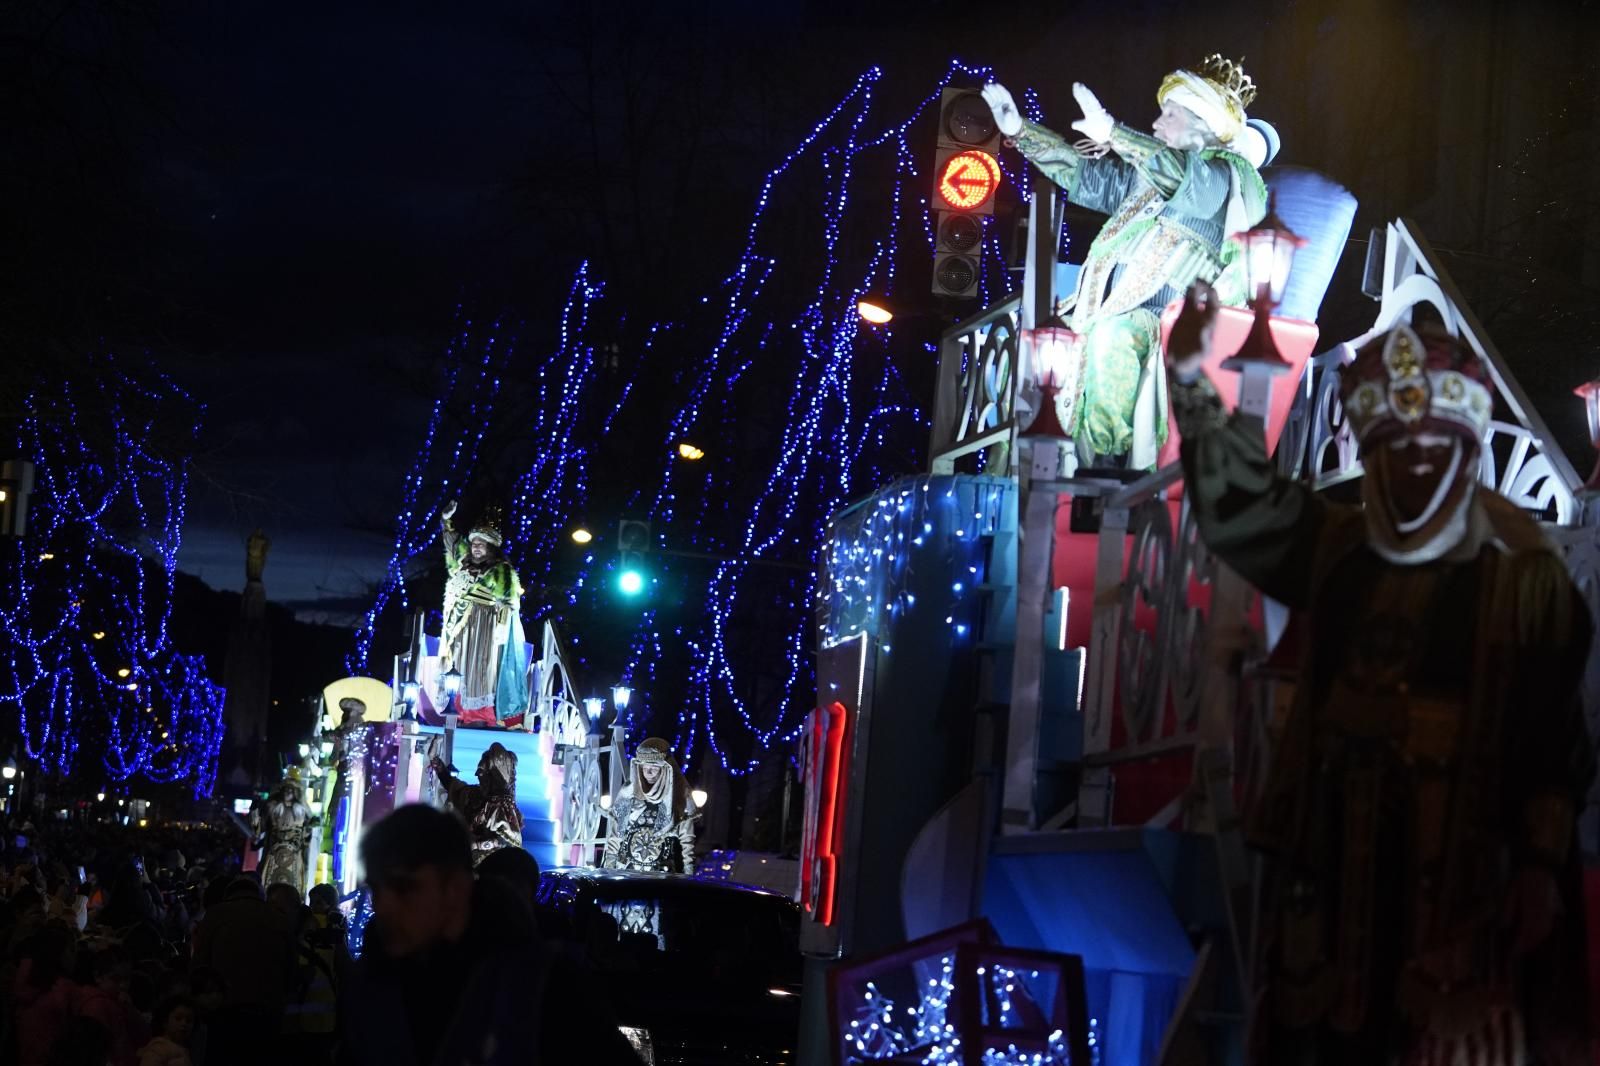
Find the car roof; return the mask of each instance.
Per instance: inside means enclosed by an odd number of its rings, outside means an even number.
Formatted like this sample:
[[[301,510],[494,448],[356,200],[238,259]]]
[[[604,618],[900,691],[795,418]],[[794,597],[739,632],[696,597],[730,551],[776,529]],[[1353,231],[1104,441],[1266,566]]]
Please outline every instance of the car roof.
[[[632,885],[643,891],[653,887],[676,894],[682,892],[693,893],[754,895],[796,906],[791,897],[763,887],[736,882],[710,879],[676,873],[568,866],[551,868],[541,872],[540,876],[585,883],[594,886],[610,886]]]

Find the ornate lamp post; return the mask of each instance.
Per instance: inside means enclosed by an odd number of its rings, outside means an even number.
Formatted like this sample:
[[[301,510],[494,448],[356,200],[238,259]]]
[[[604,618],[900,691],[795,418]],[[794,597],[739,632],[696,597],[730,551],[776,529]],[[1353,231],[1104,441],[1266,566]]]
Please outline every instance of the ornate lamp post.
[[[1269,199],[1268,212],[1256,226],[1233,237],[1242,245],[1250,294],[1248,302],[1254,316],[1252,327],[1239,351],[1221,363],[1222,368],[1242,373],[1238,409],[1265,420],[1270,400],[1272,378],[1294,368],[1279,352],[1271,330],[1272,312],[1282,299],[1296,251],[1307,242],[1289,229],[1275,213],[1275,200]]]

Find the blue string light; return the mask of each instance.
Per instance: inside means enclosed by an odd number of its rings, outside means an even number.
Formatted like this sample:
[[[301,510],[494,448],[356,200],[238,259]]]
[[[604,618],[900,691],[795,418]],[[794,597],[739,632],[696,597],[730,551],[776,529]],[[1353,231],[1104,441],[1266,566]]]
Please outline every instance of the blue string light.
[[[652,719],[673,713],[672,744],[685,771],[708,750],[729,773],[742,776],[795,739],[814,700],[814,609],[838,590],[822,588],[818,564],[829,566],[830,581],[861,566],[861,558],[817,558],[832,517],[854,498],[906,469],[927,439],[929,416],[903,374],[905,359],[936,359],[936,346],[907,342],[903,329],[863,330],[856,305],[869,292],[894,297],[902,249],[931,256],[934,240],[928,197],[932,158],[924,134],[946,85],[983,83],[992,69],[955,60],[928,94],[897,122],[876,120],[873,93],[884,72],[870,67],[762,181],[738,262],[681,321],[649,325],[631,372],[668,340],[684,359],[678,401],[655,448],[636,462],[641,485],[628,506],[650,520],[659,546],[691,550],[719,560],[709,570],[660,555],[652,562],[658,579],[684,588],[683,621],[669,632],[659,610],[642,611],[627,642],[622,679],[634,692],[624,718],[633,744]],[[561,533],[586,504],[594,434],[610,429],[628,404],[662,403],[625,385],[614,398],[597,395],[595,352],[586,337],[601,292],[581,268],[561,320],[561,342],[537,366],[531,438],[536,450],[513,499],[509,551],[529,587],[549,574]],[[350,660],[351,671],[367,668],[376,620],[392,601],[405,602],[405,578],[418,555],[435,544],[439,506],[468,475],[481,432],[465,425],[449,444],[442,413],[485,391],[483,422],[492,417],[507,359],[464,331],[447,354],[449,373],[406,482],[391,561]],[[562,605],[604,610],[613,559],[588,557]],[[985,229],[982,292],[999,293],[1008,286],[996,226]],[[972,620],[966,595],[954,589],[943,609],[955,640],[967,637]],[[987,526],[980,516],[935,550],[973,553]],[[731,639],[754,640],[764,625],[767,644],[755,655],[730,650]],[[699,464],[682,462],[677,445],[692,438],[707,454]],[[688,698],[668,708],[653,690],[668,684],[677,698],[686,678]],[[868,541],[913,529],[889,522],[861,533]],[[900,575],[915,552],[897,543],[891,571]],[[998,505],[988,497],[964,501],[979,516]],[[756,676],[768,672],[754,657],[782,663],[775,680]],[[1026,189],[1026,169],[1006,162],[1015,184]],[[1031,118],[1039,115],[1037,99],[1028,93],[1022,105]],[[604,408],[603,421],[581,413]],[[909,595],[894,610],[911,609]]]
[[[54,773],[70,774],[76,766],[81,741],[91,736],[109,780],[121,783],[137,777],[160,783],[188,781],[196,798],[211,794],[223,733],[223,690],[208,679],[202,658],[181,655],[172,647],[169,630],[188,479],[188,454],[196,440],[203,407],[157,371],[130,371],[108,355],[91,358],[87,383],[62,376],[30,393],[16,445],[36,466],[36,488],[30,499],[28,533],[0,546],[0,573],[10,593],[0,605],[0,705],[16,712],[24,755]],[[153,441],[156,426],[175,437],[172,450],[184,458],[169,458]]]

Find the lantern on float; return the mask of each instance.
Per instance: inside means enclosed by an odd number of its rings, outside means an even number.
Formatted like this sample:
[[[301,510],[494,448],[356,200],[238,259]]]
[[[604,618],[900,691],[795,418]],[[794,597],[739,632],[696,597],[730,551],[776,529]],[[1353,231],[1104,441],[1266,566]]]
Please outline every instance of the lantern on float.
[[[1248,303],[1255,315],[1252,327],[1239,351],[1222,363],[1223,368],[1237,371],[1264,370],[1274,375],[1294,369],[1293,365],[1284,359],[1278,350],[1271,331],[1272,312],[1282,300],[1296,251],[1307,242],[1289,229],[1275,213],[1275,200],[1269,199],[1268,211],[1262,220],[1249,230],[1234,235],[1233,239],[1241,245],[1250,293]]]
[[[1076,348],[1080,337],[1058,316],[1053,316],[1046,324],[1029,331],[1030,346],[1033,354],[1034,372],[1041,394],[1040,407],[1033,420],[1019,435],[1033,438],[1065,440],[1070,436],[1058,417],[1056,397],[1065,385],[1069,369],[1077,355]]]

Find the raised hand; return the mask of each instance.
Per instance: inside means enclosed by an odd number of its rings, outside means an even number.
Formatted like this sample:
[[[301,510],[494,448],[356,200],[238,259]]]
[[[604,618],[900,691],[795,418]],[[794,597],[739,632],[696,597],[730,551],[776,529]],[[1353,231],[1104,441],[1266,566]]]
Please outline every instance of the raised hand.
[[[979,92],[988,103],[998,128],[1004,136],[1013,137],[1022,131],[1022,118],[1011,94],[1002,86],[996,83],[987,83]]]
[[[1187,291],[1182,309],[1172,327],[1167,346],[1167,361],[1173,372],[1180,380],[1192,380],[1200,371],[1201,365],[1211,346],[1219,305],[1215,290],[1208,284],[1196,281]]]
[[[444,506],[441,513],[442,519],[447,520],[453,517],[457,509],[457,501],[451,499]]]
[[[1092,141],[1104,143],[1110,140],[1114,122],[1112,117],[1100,103],[1095,95],[1081,83],[1074,83],[1073,90],[1074,96],[1085,117],[1071,124],[1072,128],[1081,132]]]

